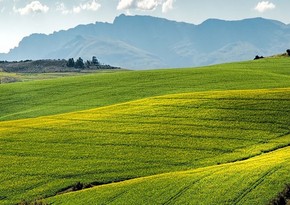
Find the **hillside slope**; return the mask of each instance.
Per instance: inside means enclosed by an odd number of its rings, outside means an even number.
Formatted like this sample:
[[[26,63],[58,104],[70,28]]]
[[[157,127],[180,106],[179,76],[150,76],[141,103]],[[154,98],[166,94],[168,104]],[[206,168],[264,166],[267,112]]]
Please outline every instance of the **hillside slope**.
[[[2,165],[0,169],[0,176],[2,183],[0,190],[0,204],[14,204],[22,198],[30,200],[39,197],[45,197],[53,195],[59,191],[78,182],[100,184],[168,172],[185,170],[232,162],[290,145],[290,88],[285,89],[202,92],[160,96],[106,107],[66,114],[12,121],[5,121],[0,123],[0,161]]]
[[[210,204],[221,205],[229,204],[242,205],[264,205],[269,203],[285,186],[285,182],[289,182],[290,173],[290,149],[289,147],[254,158],[246,161],[202,168],[183,172],[177,172],[141,178],[113,184],[100,186],[95,188],[73,193],[65,194],[46,200],[48,202],[56,205],[75,204],[149,204],[193,204],[206,205]]]
[[[134,191],[142,192],[129,199],[140,203],[155,202],[184,204],[184,200],[194,202],[202,198],[208,204],[215,200],[217,204],[230,203],[247,203],[262,204],[271,198],[282,189],[282,184],[287,183],[288,171],[288,147],[290,143],[290,79],[289,58],[278,57],[246,62],[226,64],[200,68],[126,72],[88,75],[58,79],[0,85],[0,165],[0,204],[14,204],[23,199],[28,200],[50,197],[71,187],[77,183],[96,185],[140,178],[140,186],[132,180],[61,196],[51,200],[61,203],[74,204],[74,196],[79,197],[82,192],[85,201],[95,199],[99,202],[123,203],[125,198],[130,197]],[[211,187],[220,198],[212,198]],[[255,158],[241,163],[232,163],[242,160]],[[152,182],[156,183],[155,189],[151,192]],[[165,185],[168,192],[161,191]],[[194,181],[204,175],[201,181]],[[91,197],[95,193],[104,193]],[[175,181],[174,175],[181,182]],[[152,193],[154,198],[148,199]],[[273,153],[280,148],[286,148]],[[268,157],[269,163],[264,163]],[[157,175],[171,172],[167,175]],[[211,186],[206,186],[212,181]]]
[[[137,71],[120,73],[100,74],[95,74],[87,76],[62,78],[60,79],[0,85],[0,121],[17,119],[62,113],[94,108],[104,106],[140,99],[148,97],[169,94],[200,91],[219,90],[254,89],[269,88],[290,87],[290,70],[289,68],[290,58],[270,58],[257,61],[252,61],[219,65],[201,68],[146,71]]]

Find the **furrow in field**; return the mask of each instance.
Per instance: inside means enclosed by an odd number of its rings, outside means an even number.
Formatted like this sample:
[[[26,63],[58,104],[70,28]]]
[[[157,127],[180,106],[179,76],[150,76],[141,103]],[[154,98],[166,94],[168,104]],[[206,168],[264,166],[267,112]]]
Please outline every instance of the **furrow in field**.
[[[287,146],[290,141],[289,129],[290,119],[289,112],[280,112],[283,108],[289,109],[290,97],[290,88],[282,89],[245,90],[184,93],[150,98],[99,108],[64,114],[21,120],[0,122],[0,160],[2,165],[0,169],[0,177],[14,176],[10,180],[3,183],[4,189],[0,187],[0,196],[7,196],[14,204],[14,199],[23,196],[29,200],[39,196],[53,195],[63,188],[69,187],[77,182],[88,183],[96,181],[101,183],[141,177],[183,170],[190,170],[220,164],[225,164],[225,168],[231,168],[229,162],[247,159],[278,148]],[[220,170],[189,187],[182,193],[182,197],[175,197],[177,190],[181,190],[190,183],[185,180],[176,187],[159,185],[169,191],[162,199],[148,203],[161,203],[172,197],[180,204],[184,204],[184,199],[196,194],[207,194],[205,185],[224,171]],[[126,197],[130,198],[133,193],[129,191],[117,197],[112,203],[118,203]],[[35,181],[40,183],[50,181],[42,186],[33,188]],[[202,176],[196,175],[189,182],[195,181]],[[246,189],[244,185],[235,195]],[[257,177],[246,185],[253,184]],[[205,192],[201,191],[199,187],[204,187]],[[142,193],[142,187],[136,188]],[[121,192],[116,193],[112,192],[115,197]],[[232,180],[224,176],[226,180]],[[10,192],[15,194],[11,197]]]
[[[232,203],[233,205],[240,204],[242,199],[249,193],[259,186],[265,179],[271,175],[276,171],[279,169],[276,167],[274,167],[262,174],[262,176],[252,184],[246,188],[246,189],[241,192],[239,196],[235,199],[234,199]]]
[[[47,201],[56,204],[69,204],[73,198],[75,203],[84,204],[76,198],[83,197],[83,200],[89,199],[100,204],[113,198],[113,204],[128,203],[133,203],[138,204],[154,202],[154,204],[242,204],[253,204],[262,205],[268,203],[280,190],[284,186],[285,180],[289,178],[290,152],[289,147],[287,147],[240,162],[230,163],[191,170],[144,177],[117,183],[100,186],[78,192],[63,195],[47,199]],[[111,194],[115,192],[121,194],[116,194],[117,199]],[[100,193],[101,197],[95,197]],[[134,194],[139,197],[134,198]],[[257,197],[260,195],[264,197]]]

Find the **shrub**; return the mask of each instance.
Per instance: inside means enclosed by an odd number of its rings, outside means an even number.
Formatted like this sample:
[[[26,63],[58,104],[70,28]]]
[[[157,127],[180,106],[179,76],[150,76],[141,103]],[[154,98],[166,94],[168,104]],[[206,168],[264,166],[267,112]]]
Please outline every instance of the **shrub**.
[[[16,205],[49,205],[47,203],[42,201],[43,200],[34,200],[33,202],[29,202],[25,200],[23,200]]]
[[[277,197],[271,201],[270,205],[286,205],[288,200],[290,199],[290,184],[287,184],[284,190],[280,193],[279,193]]]
[[[256,55],[254,59],[255,60],[256,60],[264,58],[265,57],[261,56]]]
[[[72,191],[78,191],[83,189],[84,185],[81,183],[79,182],[77,183],[72,187]]]

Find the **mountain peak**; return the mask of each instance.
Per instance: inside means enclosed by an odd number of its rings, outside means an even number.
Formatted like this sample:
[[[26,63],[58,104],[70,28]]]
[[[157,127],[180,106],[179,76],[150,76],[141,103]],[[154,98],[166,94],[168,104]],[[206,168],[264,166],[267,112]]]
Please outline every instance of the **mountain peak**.
[[[156,22],[163,23],[176,23],[180,24],[195,25],[193,24],[188,23],[173,21],[175,20],[170,20],[165,18],[157,17],[146,15],[128,15],[122,14],[118,16],[114,19],[114,20],[113,24],[121,24],[125,23],[134,22],[139,24],[146,23],[146,24],[151,23],[158,23]]]
[[[208,19],[201,23],[201,24],[218,23],[233,23],[244,22],[248,22],[265,23],[275,23],[281,25],[285,25],[285,24],[279,21],[275,20],[268,19],[260,17],[256,17],[254,18],[250,18],[238,20],[225,20],[212,18]]]
[[[115,18],[114,23],[99,23],[77,26],[66,31],[57,32],[49,35],[35,34],[24,38],[17,48],[13,49],[6,55],[0,55],[0,60],[52,59],[64,59],[81,57],[88,60],[92,56],[97,56],[100,61],[109,64],[131,69],[144,69],[166,67],[181,67],[196,66],[212,64],[233,61],[238,61],[251,59],[256,55],[261,55],[266,56],[282,52],[288,48],[288,37],[290,33],[289,27],[282,23],[277,21],[260,18],[256,18],[232,21],[216,19],[209,19],[197,26],[193,24],[183,23],[157,17],[147,16],[131,16],[123,14]]]

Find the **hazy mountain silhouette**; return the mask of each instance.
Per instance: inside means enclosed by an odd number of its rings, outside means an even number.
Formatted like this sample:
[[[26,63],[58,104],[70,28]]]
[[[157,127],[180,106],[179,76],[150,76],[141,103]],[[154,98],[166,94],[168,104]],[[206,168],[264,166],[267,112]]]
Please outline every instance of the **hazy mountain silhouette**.
[[[52,59],[73,58],[81,57],[89,60],[92,56],[96,56],[103,63],[134,69],[144,69],[168,67],[185,67],[251,59],[256,55],[261,55],[265,56],[283,52],[290,47],[290,26],[277,21],[260,18],[247,19],[236,21],[228,21],[213,19],[209,19],[199,25],[177,22],[159,18],[147,16],[129,16],[121,15],[116,18],[112,24],[98,22],[94,24],[84,25],[80,25],[66,31],[60,31],[49,35],[39,34],[33,34],[27,37],[23,38],[18,47],[14,48],[7,54],[0,54],[0,60]]]

